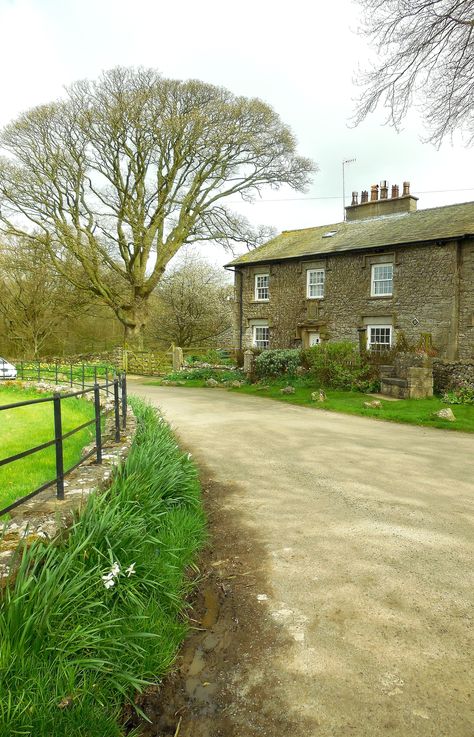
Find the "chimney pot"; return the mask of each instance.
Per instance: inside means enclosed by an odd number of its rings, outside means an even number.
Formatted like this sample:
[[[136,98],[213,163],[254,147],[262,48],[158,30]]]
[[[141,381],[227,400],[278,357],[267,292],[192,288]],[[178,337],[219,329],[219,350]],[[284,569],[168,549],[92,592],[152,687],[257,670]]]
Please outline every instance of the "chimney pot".
[[[391,192],[391,198],[394,199],[399,197],[399,189],[398,185],[392,185]]]
[[[371,201],[375,201],[378,200],[378,196],[379,186],[377,185],[372,185],[371,188]]]
[[[410,194],[410,182],[406,181],[404,182],[403,183],[403,196],[409,196]]]
[[[386,180],[383,180],[380,185],[380,199],[387,199],[388,195],[388,189]]]
[[[352,194],[352,199],[351,206],[358,205],[358,193],[357,191],[353,191]]]
[[[365,190],[361,192],[361,204],[363,203],[367,203],[368,201],[368,192],[369,191]]]

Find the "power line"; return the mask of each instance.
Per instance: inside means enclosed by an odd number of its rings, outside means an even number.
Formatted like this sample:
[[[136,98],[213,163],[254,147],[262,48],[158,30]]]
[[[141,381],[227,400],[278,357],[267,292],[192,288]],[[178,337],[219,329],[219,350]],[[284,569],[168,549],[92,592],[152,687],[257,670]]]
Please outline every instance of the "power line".
[[[322,200],[339,200],[343,199],[341,195],[337,196],[330,196],[308,197],[284,198],[262,199],[256,200],[250,204],[273,202],[309,201]],[[414,193],[415,196],[419,194],[445,193],[474,191],[474,187],[472,188],[452,189],[434,190],[418,191]],[[244,200],[229,201],[229,204],[241,204]]]

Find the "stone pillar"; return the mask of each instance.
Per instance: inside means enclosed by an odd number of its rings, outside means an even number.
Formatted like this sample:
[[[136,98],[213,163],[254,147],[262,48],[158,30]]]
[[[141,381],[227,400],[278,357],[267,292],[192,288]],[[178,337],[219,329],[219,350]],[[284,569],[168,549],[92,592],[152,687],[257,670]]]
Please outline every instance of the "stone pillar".
[[[184,364],[183,352],[182,348],[173,345],[172,352],[172,361],[173,371],[180,371]]]
[[[244,353],[244,370],[245,374],[249,377],[253,375],[254,371],[254,365],[255,357],[253,351],[247,349]]]

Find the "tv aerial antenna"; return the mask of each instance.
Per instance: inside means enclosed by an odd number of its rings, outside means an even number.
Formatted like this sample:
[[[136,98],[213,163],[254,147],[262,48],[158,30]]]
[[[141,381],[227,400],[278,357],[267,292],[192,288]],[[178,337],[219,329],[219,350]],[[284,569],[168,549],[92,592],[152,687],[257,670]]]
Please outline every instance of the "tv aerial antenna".
[[[356,158],[352,158],[348,159],[344,159],[342,162],[342,180],[343,202],[343,221],[347,220],[346,219],[345,202],[345,166],[356,161]]]

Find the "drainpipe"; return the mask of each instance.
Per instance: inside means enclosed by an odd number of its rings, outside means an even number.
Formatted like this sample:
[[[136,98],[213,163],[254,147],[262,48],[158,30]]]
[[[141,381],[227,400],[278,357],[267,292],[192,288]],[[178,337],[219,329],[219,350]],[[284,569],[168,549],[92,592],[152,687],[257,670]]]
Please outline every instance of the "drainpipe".
[[[243,272],[238,269],[226,266],[224,268],[229,271],[230,271],[239,277],[238,282],[239,280],[239,350],[241,351],[243,347]]]

